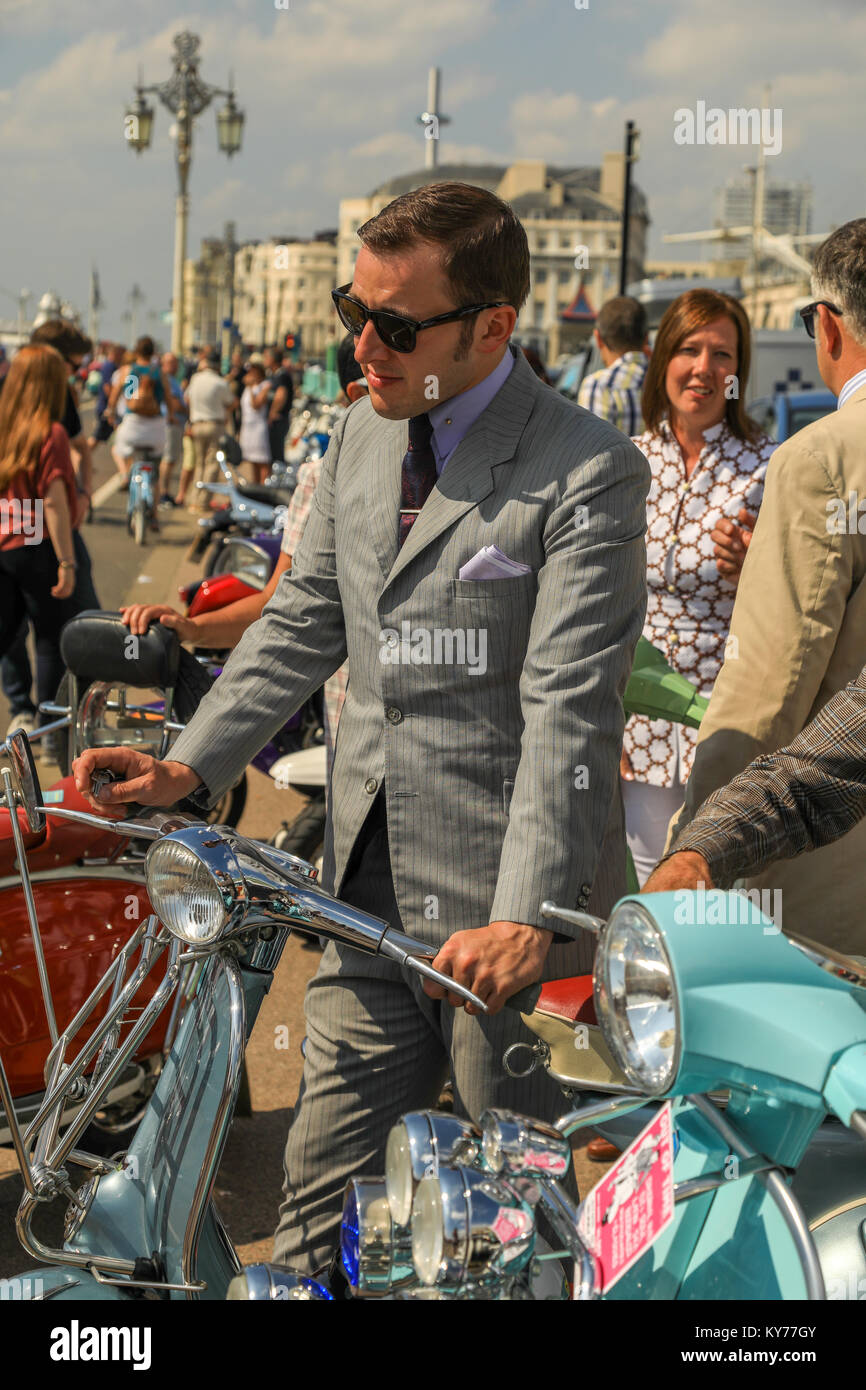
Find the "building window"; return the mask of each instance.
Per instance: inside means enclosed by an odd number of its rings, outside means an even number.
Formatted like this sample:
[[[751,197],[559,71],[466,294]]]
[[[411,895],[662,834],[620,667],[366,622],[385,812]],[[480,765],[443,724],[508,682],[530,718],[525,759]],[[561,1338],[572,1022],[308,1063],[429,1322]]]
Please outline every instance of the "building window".
[[[547,243],[547,236],[544,234],[538,234],[537,239],[537,248],[540,250],[546,249]]]
[[[566,285],[570,283],[572,279],[572,271],[565,269],[558,272],[559,285]]]
[[[535,283],[538,285],[544,284],[547,279],[547,269],[540,269],[535,272]]]

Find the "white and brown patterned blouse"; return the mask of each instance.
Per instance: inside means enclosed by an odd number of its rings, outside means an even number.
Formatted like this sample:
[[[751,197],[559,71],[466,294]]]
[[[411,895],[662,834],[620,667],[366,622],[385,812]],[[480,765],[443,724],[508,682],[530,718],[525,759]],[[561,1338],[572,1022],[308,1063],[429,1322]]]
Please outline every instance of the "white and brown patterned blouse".
[[[644,636],[662,650],[670,664],[709,696],[723,661],[736,589],[717,569],[711,532],[723,516],[735,521],[742,507],[756,513],[761,503],[767,466],[776,444],[763,434],[754,445],[738,439],[725,421],[704,431],[704,446],[691,477],[687,479],[683,454],[668,421],[664,419],[656,433],[647,432],[633,439],[650,463],[652,479],[647,505],[648,605]],[[635,715],[627,721],[623,746],[630,759],[636,781],[668,787],[688,781],[698,732],[664,720]]]

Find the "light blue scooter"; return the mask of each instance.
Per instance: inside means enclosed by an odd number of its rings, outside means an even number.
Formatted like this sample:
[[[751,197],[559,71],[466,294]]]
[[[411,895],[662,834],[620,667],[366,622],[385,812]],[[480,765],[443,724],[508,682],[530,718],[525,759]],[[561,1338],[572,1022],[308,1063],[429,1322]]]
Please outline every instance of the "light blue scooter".
[[[385,1178],[365,1180],[365,1199],[388,1200],[391,1216],[389,1243],[403,1255],[392,1266],[387,1291],[381,1277],[381,1214],[374,1225],[358,1208],[358,1190],[351,1193],[344,1218],[343,1261],[356,1293],[441,1298],[533,1298],[532,1280],[544,1255],[535,1231],[542,1212],[575,1262],[575,1299],[712,1300],[842,1299],[866,1297],[866,1148],[866,967],[783,930],[739,893],[710,890],[625,897],[606,922],[546,903],[545,913],[598,934],[593,989],[588,992],[585,977],[534,987],[515,1000],[537,1041],[509,1048],[505,1063],[515,1076],[542,1065],[576,1105],[552,1127],[511,1112],[488,1111],[477,1126],[428,1111],[406,1116],[391,1134]],[[561,1183],[570,1162],[568,1138],[582,1128],[598,1129],[625,1146],[653,1117],[658,1101],[672,1101],[674,1219],[607,1293],[596,1248],[581,1235],[583,1210],[574,1207]]]

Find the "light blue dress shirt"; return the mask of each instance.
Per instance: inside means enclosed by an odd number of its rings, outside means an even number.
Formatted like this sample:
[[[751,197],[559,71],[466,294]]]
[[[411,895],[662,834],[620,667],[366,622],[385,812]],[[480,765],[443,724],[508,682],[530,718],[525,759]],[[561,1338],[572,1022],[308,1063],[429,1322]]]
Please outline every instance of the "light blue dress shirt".
[[[439,402],[427,412],[433,429],[432,441],[438,476],[440,476],[449,458],[475,421],[491,402],[509,376],[515,361],[514,350],[509,346],[501,361],[491,373],[475,386],[443,402]]]

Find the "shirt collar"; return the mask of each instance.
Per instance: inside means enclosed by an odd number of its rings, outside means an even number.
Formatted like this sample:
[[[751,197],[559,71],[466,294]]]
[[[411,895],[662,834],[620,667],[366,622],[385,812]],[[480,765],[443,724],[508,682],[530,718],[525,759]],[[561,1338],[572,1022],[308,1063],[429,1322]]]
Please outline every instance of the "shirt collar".
[[[841,409],[844,404],[863,386],[866,385],[866,368],[847,380],[839,393],[837,401],[837,409]]]
[[[510,344],[501,361],[489,375],[473,387],[433,406],[427,413],[434,431],[434,446],[440,459],[446,459],[467,433],[471,426],[487,407],[501,388],[513,368],[516,359]]]
[[[721,437],[727,428],[727,422],[724,418],[719,423],[703,431],[703,438],[705,443],[713,443]],[[660,423],[659,432],[667,441],[677,443],[669,418],[665,416]]]

